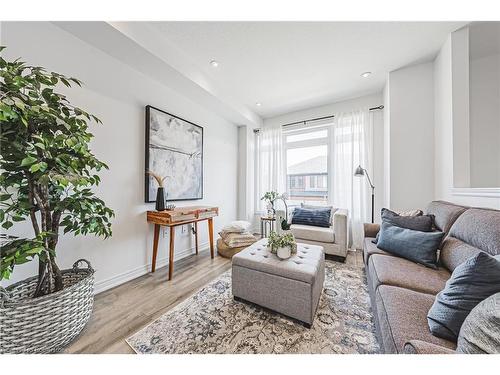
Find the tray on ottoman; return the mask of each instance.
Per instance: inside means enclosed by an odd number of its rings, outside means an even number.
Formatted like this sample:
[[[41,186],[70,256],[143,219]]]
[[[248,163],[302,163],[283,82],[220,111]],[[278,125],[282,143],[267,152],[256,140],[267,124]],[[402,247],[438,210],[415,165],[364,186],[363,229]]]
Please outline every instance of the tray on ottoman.
[[[267,249],[267,239],[262,239],[234,256],[232,264],[232,292],[235,299],[240,299],[251,302],[301,321],[309,328],[312,324],[323,288],[325,270],[323,248],[319,246],[297,243],[297,253],[287,260],[281,260]]]

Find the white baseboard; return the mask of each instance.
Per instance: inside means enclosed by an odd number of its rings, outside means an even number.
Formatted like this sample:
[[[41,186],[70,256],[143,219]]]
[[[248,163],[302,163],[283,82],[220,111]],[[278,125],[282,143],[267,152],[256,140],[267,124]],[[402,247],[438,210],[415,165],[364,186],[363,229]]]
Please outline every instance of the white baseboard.
[[[112,288],[144,275],[150,272],[152,263],[150,261],[149,263],[142,265],[130,270],[101,281],[95,283],[94,290],[94,294],[98,294]],[[177,261],[195,253],[195,247],[191,247],[177,252],[176,253],[173,261]],[[156,264],[157,269],[168,265],[168,257],[158,258]],[[199,252],[208,251],[209,249],[209,242],[204,243],[199,245]]]

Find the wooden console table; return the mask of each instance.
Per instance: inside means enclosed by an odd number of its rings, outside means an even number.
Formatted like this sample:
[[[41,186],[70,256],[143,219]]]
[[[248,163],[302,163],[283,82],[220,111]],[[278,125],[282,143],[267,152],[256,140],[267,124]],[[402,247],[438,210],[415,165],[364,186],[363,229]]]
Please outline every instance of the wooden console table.
[[[154,238],[153,245],[152,268],[151,272],[155,272],[160,229],[161,226],[170,227],[169,262],[169,273],[168,280],[171,280],[173,276],[175,231],[175,227],[183,225],[194,224],[193,232],[195,237],[195,246],[196,254],[198,254],[198,222],[208,220],[208,229],[211,258],[214,259],[213,230],[213,217],[218,216],[218,207],[200,206],[192,206],[190,207],[179,207],[172,210],[164,211],[147,211],[147,221],[154,224]]]

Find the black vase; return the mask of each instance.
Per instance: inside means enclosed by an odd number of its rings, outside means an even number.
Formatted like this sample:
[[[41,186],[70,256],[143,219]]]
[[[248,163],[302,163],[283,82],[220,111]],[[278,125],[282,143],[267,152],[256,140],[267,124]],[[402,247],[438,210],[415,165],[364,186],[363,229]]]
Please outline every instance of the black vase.
[[[156,206],[155,207],[157,211],[164,211],[165,209],[165,205],[164,188],[162,187],[158,187],[157,192],[156,202]]]

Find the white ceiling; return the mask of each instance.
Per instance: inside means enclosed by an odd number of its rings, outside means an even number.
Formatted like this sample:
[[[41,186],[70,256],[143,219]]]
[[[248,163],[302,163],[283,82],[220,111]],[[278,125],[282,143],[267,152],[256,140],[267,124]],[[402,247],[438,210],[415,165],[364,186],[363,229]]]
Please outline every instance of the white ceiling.
[[[388,72],[419,62],[432,61],[449,33],[463,26],[465,22],[150,22],[147,26],[165,39],[165,48],[173,47],[195,66],[209,82],[231,96],[232,100],[245,106],[264,118],[375,92],[382,89]],[[363,78],[359,75],[366,71],[374,72],[369,78]],[[220,65],[214,69],[209,63],[215,59]],[[255,102],[262,102],[262,107],[256,107]]]
[[[55,22],[58,26],[145,74],[217,113],[236,125],[261,126],[264,119],[291,112],[378,92],[383,88],[388,73],[409,65],[434,59],[450,32],[464,26],[466,22]],[[366,70],[374,73],[367,78],[362,78],[360,74]],[[217,60],[220,66],[212,68],[210,60]],[[255,102],[263,103],[259,108]]]

